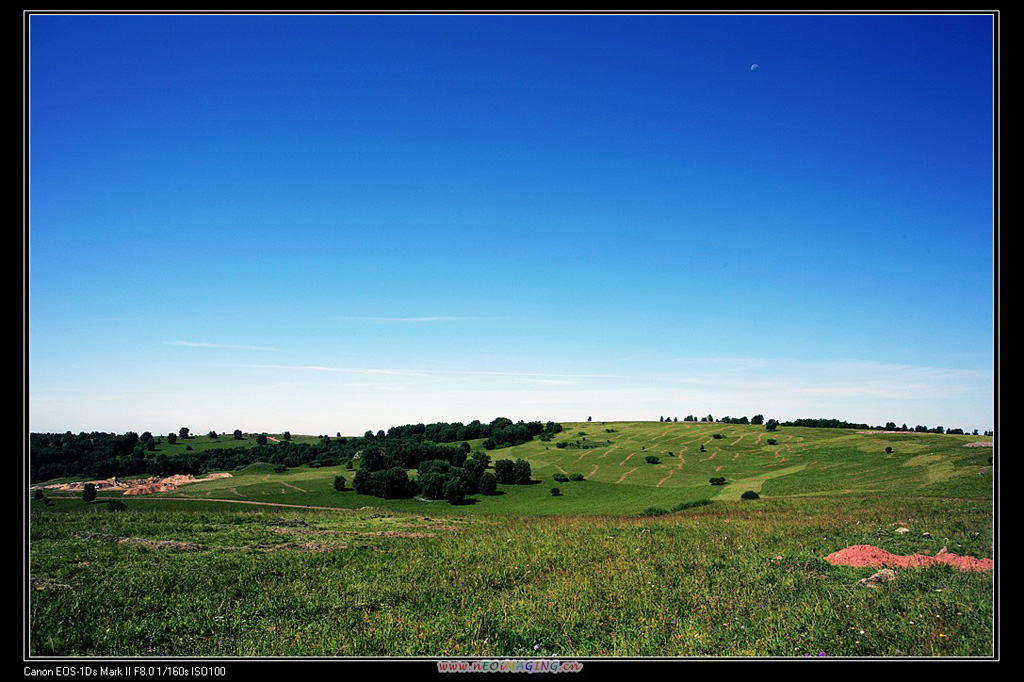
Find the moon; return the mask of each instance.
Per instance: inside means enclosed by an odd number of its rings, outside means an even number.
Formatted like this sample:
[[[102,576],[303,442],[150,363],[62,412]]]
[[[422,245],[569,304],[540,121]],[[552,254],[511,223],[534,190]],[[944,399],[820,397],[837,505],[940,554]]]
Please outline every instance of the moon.
[[[751,71],[755,70],[759,68],[759,64],[755,63],[753,63],[752,65],[751,63],[750,69]]]

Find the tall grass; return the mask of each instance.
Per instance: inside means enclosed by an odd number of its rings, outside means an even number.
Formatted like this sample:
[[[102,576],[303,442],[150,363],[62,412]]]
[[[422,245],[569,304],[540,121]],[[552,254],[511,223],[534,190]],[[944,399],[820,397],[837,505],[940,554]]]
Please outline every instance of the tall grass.
[[[347,657],[558,656],[562,657],[881,656],[989,656],[993,645],[993,587],[991,574],[958,572],[945,566],[901,571],[897,582],[875,590],[856,585],[873,570],[830,566],[822,557],[842,547],[867,542],[901,554],[945,547],[959,553],[991,557],[991,510],[986,503],[928,498],[719,501],[656,517],[606,516],[509,518],[431,517],[374,511],[248,510],[108,512],[75,499],[31,506],[31,577],[49,581],[30,593],[30,653],[40,656],[342,656]],[[144,545],[140,540],[191,542],[206,548],[193,551]],[[912,532],[895,534],[898,524]]]

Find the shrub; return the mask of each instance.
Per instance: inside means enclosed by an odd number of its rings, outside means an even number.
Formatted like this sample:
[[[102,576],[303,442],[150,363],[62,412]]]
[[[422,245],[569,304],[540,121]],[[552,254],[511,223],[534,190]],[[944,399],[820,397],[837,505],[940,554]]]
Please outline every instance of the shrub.
[[[711,485],[725,485],[726,481],[725,477],[713,477],[708,480]]]
[[[759,495],[754,491],[749,490],[742,493],[741,498],[744,500],[752,500],[759,499]]]
[[[561,496],[561,492],[559,488],[555,487],[550,489],[550,494],[553,496]]]
[[[498,483],[507,484],[515,483],[514,461],[507,459],[499,459],[494,462],[494,473]]]
[[[775,445],[777,444],[777,440],[773,438],[769,439],[767,439],[767,444],[770,445]]]
[[[561,473],[557,473],[553,475],[553,480],[563,483],[569,481],[569,477],[565,474]]]
[[[346,488],[346,479],[342,475],[337,475],[334,479],[334,489],[337,491],[344,491]]]
[[[494,475],[490,472],[484,472],[480,477],[478,485],[480,492],[485,495],[493,495],[497,493],[497,481]]]
[[[721,434],[717,433],[715,434],[713,434],[713,438],[716,439],[722,439],[725,437]]]
[[[711,500],[704,499],[696,501],[682,503],[675,505],[672,509],[672,511],[681,511],[685,510],[699,507],[711,504]]]
[[[459,477],[454,477],[447,480],[444,485],[444,497],[451,505],[462,504],[465,498],[466,490],[465,484]]]
[[[649,464],[656,464],[660,463],[660,458],[656,456],[652,455],[645,456],[645,461]]]
[[[446,474],[436,471],[429,471],[420,475],[417,479],[422,495],[428,499],[438,500],[444,498],[444,487],[448,479]]]
[[[585,479],[584,475],[580,473],[574,473],[569,476],[570,481],[584,481]]]
[[[886,454],[890,454],[893,452],[893,448],[891,446],[887,446],[885,449]]]
[[[92,483],[86,483],[83,490],[83,500],[88,503],[92,502],[96,497],[96,486]]]
[[[514,482],[520,484],[529,484],[532,479],[532,473],[530,463],[523,459],[517,459],[513,465]]]
[[[106,505],[107,511],[114,512],[118,512],[125,511],[126,507],[123,501],[114,499],[112,500],[107,500]]]
[[[659,516],[667,514],[668,510],[659,507],[655,507],[651,506],[653,507],[648,507],[641,512],[640,516],[644,517]]]

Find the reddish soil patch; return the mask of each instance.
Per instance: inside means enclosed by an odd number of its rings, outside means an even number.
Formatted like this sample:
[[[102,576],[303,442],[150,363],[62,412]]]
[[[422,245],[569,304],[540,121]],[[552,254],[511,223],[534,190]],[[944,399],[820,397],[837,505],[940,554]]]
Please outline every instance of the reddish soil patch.
[[[974,571],[983,571],[992,570],[994,562],[990,559],[982,559],[950,553],[944,549],[934,556],[918,554],[904,556],[892,554],[875,546],[865,545],[857,545],[829,554],[824,560],[834,565],[842,565],[860,567],[879,567],[883,566],[904,567],[922,567],[937,564],[946,564],[961,570]]]

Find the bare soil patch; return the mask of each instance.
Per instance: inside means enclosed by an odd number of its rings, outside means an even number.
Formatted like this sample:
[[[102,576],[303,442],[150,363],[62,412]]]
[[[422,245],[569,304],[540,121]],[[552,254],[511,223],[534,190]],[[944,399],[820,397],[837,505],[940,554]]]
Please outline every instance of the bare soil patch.
[[[994,562],[990,559],[958,555],[947,551],[944,547],[938,554],[932,556],[925,554],[897,555],[871,545],[855,545],[828,555],[825,559],[829,564],[862,567],[901,567],[905,568],[924,567],[939,564],[945,564],[961,570],[972,571],[985,571],[992,570]]]

